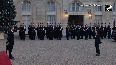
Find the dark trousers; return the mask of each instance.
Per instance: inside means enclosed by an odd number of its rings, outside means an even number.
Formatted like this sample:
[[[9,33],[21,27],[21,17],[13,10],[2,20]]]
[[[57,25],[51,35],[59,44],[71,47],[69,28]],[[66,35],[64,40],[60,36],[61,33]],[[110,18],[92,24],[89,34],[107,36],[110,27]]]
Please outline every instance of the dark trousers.
[[[106,35],[104,35],[104,38],[106,38]]]
[[[85,35],[85,40],[87,40],[88,39],[88,35]]]
[[[77,35],[77,40],[79,40],[79,37]]]
[[[103,35],[101,35],[101,39],[103,39]]]
[[[12,56],[11,51],[12,53],[12,49],[10,49],[9,52],[9,58],[13,57]]]
[[[69,40],[69,36],[66,36],[67,40]]]
[[[81,39],[83,39],[83,35],[81,33]]]
[[[22,39],[20,34],[20,36],[21,41]]]
[[[108,39],[109,39],[111,38],[110,34],[111,36],[110,32],[108,35]]]
[[[40,39],[40,36],[38,36],[38,39]]]
[[[57,39],[57,40],[61,40],[62,36],[60,34]]]
[[[116,37],[114,37],[115,42],[116,41]]]
[[[73,39],[75,39],[75,35],[73,35]]]
[[[44,36],[40,36],[40,40],[44,40]]]
[[[31,40],[35,40],[35,36],[33,36],[32,35]]]
[[[100,46],[96,47],[96,53],[99,54],[100,54],[100,50],[99,47]]]
[[[104,38],[106,38],[107,34],[107,32],[104,33]]]
[[[78,36],[77,34],[77,40],[81,39],[80,38],[79,34]]]
[[[73,35],[71,35],[71,39],[73,39]]]
[[[29,34],[29,39],[31,39],[31,36]]]
[[[21,38],[21,40],[25,40],[25,34],[20,36]]]
[[[53,36],[49,36],[49,40],[53,40]]]
[[[93,39],[95,39],[95,35],[93,35]]]
[[[50,36],[46,36],[48,40],[49,37]]]
[[[89,34],[89,39],[91,39],[91,34]]]

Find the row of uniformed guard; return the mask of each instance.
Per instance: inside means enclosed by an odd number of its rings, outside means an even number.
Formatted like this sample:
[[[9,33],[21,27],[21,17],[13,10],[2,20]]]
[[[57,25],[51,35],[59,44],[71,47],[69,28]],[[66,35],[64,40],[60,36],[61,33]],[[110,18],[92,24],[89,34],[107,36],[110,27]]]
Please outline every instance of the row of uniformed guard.
[[[103,22],[100,27],[99,25],[95,26],[95,23],[92,27],[90,22],[90,26],[89,27],[87,24],[84,26],[83,25],[81,26],[77,25],[77,26],[74,25],[73,27],[72,25],[70,26],[67,25],[66,30],[66,36],[68,41],[70,36],[72,38],[70,39],[75,39],[76,36],[77,38],[77,40],[82,39],[83,39],[84,35],[85,36],[85,40],[92,39],[92,36],[94,40],[95,38],[95,30],[97,30],[100,35],[101,39],[108,37],[108,39],[111,39],[111,31],[110,22],[108,26],[105,25],[105,27],[103,27]],[[106,24],[106,23],[105,22],[105,24]]]
[[[95,39],[95,30],[99,30],[98,31],[100,35],[101,39],[108,37],[108,39],[111,39],[111,31],[110,22],[108,26],[105,25],[104,28],[102,23],[101,26],[97,25],[96,27],[95,24],[92,26],[91,27],[91,22],[89,27],[87,24],[85,26],[81,25],[80,27],[80,25],[76,25],[72,26],[71,24],[71,26],[67,25],[66,30],[66,36],[67,40],[69,40],[71,36],[71,39],[73,39],[77,38],[77,40],[82,39],[83,39],[84,36],[85,38],[85,40],[89,39],[93,39],[91,38]],[[61,39],[63,35],[62,36],[62,31],[63,29],[61,25],[60,24],[56,26],[51,25],[47,25],[47,27],[46,27],[42,25],[39,26],[39,24],[37,28],[34,27],[34,25],[29,25],[28,29],[28,33],[29,37],[31,40],[35,40],[35,37],[37,34],[38,38],[38,39],[43,40],[44,40],[45,35],[47,38],[47,39],[51,40],[56,39],[61,40]],[[21,25],[19,28],[20,32],[19,30],[19,35],[21,40],[25,40],[25,33],[26,29],[24,25]],[[36,35],[36,31],[37,29],[37,33]]]
[[[44,40],[45,35],[47,38],[47,39],[52,40],[53,40],[53,38],[60,40],[61,40],[61,39],[63,35],[62,36],[62,31],[63,29],[61,25],[54,26],[52,25],[47,25],[47,27],[46,27],[42,25],[39,26],[39,24],[37,28],[34,27],[34,25],[29,25],[28,29],[28,33],[29,37],[31,40],[35,40],[36,32],[37,29],[37,33],[38,39],[43,40]],[[19,30],[19,35],[21,40],[25,40],[25,33],[26,29],[25,29],[24,25],[20,25]]]

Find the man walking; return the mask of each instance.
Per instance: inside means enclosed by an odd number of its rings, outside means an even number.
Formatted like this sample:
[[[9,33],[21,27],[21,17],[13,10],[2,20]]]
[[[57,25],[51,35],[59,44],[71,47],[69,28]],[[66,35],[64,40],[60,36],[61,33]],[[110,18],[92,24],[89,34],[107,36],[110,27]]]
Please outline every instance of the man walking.
[[[13,32],[14,34],[13,30],[14,32],[14,27],[11,27],[11,29],[8,33],[8,39],[7,37],[8,41],[6,42],[7,48],[6,53],[8,49],[9,51],[9,57],[12,61],[14,58],[11,53],[13,48],[14,42],[14,36]]]

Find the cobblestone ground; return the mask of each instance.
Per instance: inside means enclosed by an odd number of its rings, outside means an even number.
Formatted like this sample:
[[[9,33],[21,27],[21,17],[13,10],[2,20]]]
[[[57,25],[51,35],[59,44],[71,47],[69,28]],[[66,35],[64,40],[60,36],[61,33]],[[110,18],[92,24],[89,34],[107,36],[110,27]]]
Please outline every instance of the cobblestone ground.
[[[112,40],[105,39],[101,41],[103,42],[100,46],[101,55],[99,57],[94,55],[96,54],[95,51],[94,41],[93,39],[89,40],[79,40],[79,41],[75,39],[76,40],[66,40],[64,37],[61,41],[59,40],[47,40],[47,39],[43,41],[37,39],[33,41],[34,40],[29,40],[27,37],[25,41],[18,40],[20,39],[16,36],[15,37],[15,43],[14,48],[12,53],[15,58],[15,60],[11,60],[12,64],[13,65],[116,65],[116,42],[114,42],[114,40],[110,39]],[[0,51],[5,51],[5,45],[6,39],[4,40],[0,40]]]

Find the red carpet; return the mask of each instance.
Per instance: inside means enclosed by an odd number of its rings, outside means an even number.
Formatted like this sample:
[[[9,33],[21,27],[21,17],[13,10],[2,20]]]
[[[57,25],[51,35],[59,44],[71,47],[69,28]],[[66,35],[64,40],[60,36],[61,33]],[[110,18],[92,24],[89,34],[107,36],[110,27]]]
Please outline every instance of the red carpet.
[[[0,52],[0,65],[12,65],[10,60],[8,56],[5,52]]]

